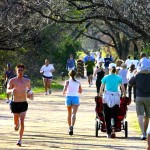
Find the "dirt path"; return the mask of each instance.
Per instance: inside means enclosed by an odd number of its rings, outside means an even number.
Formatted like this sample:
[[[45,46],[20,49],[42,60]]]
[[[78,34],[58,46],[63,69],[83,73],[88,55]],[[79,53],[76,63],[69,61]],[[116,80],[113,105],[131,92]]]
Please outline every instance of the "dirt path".
[[[99,136],[97,139],[95,136],[95,106],[94,97],[96,92],[95,85],[89,88],[86,79],[82,79],[81,81],[83,89],[83,93],[81,96],[81,104],[78,111],[76,125],[75,123],[74,134],[72,137],[68,135],[68,128],[66,118],[67,113],[66,112],[66,108],[64,105],[64,96],[62,96],[62,91],[55,91],[50,95],[46,96],[42,94],[35,95],[35,101],[29,101],[29,111],[28,109],[25,125],[25,130],[22,147],[21,148],[16,146],[16,142],[18,139],[18,132],[13,132],[13,124],[12,115],[9,110],[8,106],[4,101],[0,101],[0,150],[15,150],[19,149],[30,150],[54,150],[58,149],[67,150],[110,150],[108,149],[115,150],[145,150],[146,145],[146,141],[139,141],[140,136],[130,127],[130,121],[132,121],[132,117],[136,117],[134,103],[130,105],[127,118],[129,126],[129,131],[128,135],[130,136],[126,139],[124,137],[125,135],[123,131],[117,133],[116,139],[106,139],[106,133],[99,132]]]

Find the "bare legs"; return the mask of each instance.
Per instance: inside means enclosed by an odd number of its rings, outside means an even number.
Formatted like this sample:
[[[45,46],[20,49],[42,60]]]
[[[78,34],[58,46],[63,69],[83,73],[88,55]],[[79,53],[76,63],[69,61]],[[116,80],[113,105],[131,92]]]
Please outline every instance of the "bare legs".
[[[142,133],[146,133],[149,121],[149,118],[142,115],[139,115],[138,118],[139,125]]]
[[[69,126],[74,126],[76,118],[76,115],[78,108],[79,105],[74,105],[72,106],[67,106],[68,114],[68,119],[67,117],[68,123]]]
[[[45,93],[48,94],[47,91],[50,90],[51,86],[51,84],[52,80],[47,78],[43,78],[43,81],[45,89]]]
[[[89,86],[92,84],[93,76],[92,74],[88,76],[88,80]]]
[[[15,124],[15,127],[19,127],[19,123],[20,123],[20,130],[19,130],[19,140],[21,140],[24,132],[24,120],[26,115],[26,112],[22,112],[23,113],[17,114],[17,113],[14,113],[14,124]],[[20,118],[20,121],[19,121]],[[17,129],[17,128],[16,129]],[[19,128],[18,128],[19,129]]]

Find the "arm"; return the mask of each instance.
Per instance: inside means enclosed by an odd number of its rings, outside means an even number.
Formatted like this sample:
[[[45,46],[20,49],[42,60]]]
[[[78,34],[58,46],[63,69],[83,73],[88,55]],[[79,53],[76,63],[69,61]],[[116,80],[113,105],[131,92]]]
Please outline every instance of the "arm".
[[[31,89],[31,83],[30,79],[26,79],[28,80],[27,83],[27,88],[30,89]]]
[[[51,66],[51,70],[49,71],[54,72],[55,70],[53,66],[52,64]]]
[[[123,84],[120,85],[120,86],[123,93],[124,97],[126,97],[126,92]]]
[[[40,70],[40,73],[44,73],[43,66],[42,67]]]
[[[82,92],[82,88],[80,83],[78,92],[81,94]]]
[[[7,86],[6,93],[12,93],[14,89],[13,80],[12,78],[8,83]]]
[[[136,80],[135,82],[136,78],[135,76],[132,76],[128,83],[130,84],[128,85],[135,86],[136,84]]]
[[[63,95],[65,95],[67,90],[68,84],[69,86],[69,81],[66,81],[63,89]]]
[[[103,92],[105,87],[105,84],[102,83],[100,89],[100,94],[98,94],[102,97]]]
[[[94,76],[96,76],[98,69],[96,69],[94,73]]]
[[[31,83],[30,79],[27,79],[27,98],[31,99],[32,101],[34,99],[32,90],[31,89]]]

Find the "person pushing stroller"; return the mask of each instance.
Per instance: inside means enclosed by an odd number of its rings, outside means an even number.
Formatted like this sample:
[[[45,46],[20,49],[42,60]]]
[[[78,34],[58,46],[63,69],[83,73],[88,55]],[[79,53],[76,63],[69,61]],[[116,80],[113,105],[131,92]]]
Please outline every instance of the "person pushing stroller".
[[[120,94],[118,90],[120,86],[123,93],[125,97],[126,96],[126,92],[123,83],[122,85],[122,80],[120,76],[118,75],[116,75],[116,64],[112,63],[110,63],[108,69],[109,67],[109,75],[104,76],[101,81],[102,81],[102,83],[100,89],[100,96],[102,97],[103,101],[104,119],[105,117],[106,126],[107,138],[115,138],[115,133],[117,118],[119,109],[120,101]]]

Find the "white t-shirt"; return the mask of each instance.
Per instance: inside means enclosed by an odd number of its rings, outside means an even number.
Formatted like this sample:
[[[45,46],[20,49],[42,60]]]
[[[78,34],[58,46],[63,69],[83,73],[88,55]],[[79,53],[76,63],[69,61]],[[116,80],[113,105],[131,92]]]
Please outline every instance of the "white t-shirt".
[[[137,68],[138,62],[140,61],[136,60],[132,60],[132,63],[130,63],[135,65],[135,68]]]
[[[131,59],[127,59],[125,62],[125,63],[127,66],[127,68],[131,68],[130,67],[132,63],[132,60]]]
[[[104,58],[100,57],[98,57],[97,60],[97,67],[100,61],[101,63],[102,61],[102,66],[104,69]]]
[[[49,66],[43,65],[42,68],[41,67],[40,72],[43,72],[43,75],[47,77],[52,77],[52,72],[51,72],[54,68],[52,64],[47,65]]]
[[[131,73],[128,69],[127,76],[127,80],[129,81],[130,80],[133,75],[134,77],[134,73],[135,74],[133,70]]]
[[[127,84],[128,82],[127,78],[127,74],[128,70],[126,69],[122,69],[118,71],[120,72],[118,73],[121,77],[122,78],[122,82],[123,84]]]
[[[74,81],[71,79],[69,79],[69,83],[67,89],[66,96],[79,96],[78,91],[79,90],[80,82],[78,80]]]
[[[104,63],[104,58],[100,57],[98,58],[97,59],[97,63],[102,62]]]

